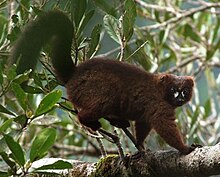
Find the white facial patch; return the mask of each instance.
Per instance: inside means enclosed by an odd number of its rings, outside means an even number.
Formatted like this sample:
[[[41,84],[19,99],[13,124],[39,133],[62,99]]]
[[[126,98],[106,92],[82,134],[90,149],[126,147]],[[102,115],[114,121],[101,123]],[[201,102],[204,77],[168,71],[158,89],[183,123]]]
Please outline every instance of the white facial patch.
[[[183,92],[182,90],[181,94],[184,99],[185,97],[184,90]]]
[[[179,94],[180,93],[176,91],[174,94],[174,98],[177,98]]]

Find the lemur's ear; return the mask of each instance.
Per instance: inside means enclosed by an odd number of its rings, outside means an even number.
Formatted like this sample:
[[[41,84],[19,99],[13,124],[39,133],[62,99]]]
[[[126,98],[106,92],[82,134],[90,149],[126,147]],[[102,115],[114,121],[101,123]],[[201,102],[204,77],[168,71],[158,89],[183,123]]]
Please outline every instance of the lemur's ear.
[[[165,82],[169,76],[167,75],[169,74],[162,74],[159,79],[161,83],[162,82]]]

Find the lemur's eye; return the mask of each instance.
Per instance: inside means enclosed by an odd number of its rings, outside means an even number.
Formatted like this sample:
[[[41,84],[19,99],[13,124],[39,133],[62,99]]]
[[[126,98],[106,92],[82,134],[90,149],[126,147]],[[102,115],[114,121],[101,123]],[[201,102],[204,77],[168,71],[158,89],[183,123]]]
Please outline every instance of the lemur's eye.
[[[174,93],[176,89],[173,87],[169,90],[173,93]]]

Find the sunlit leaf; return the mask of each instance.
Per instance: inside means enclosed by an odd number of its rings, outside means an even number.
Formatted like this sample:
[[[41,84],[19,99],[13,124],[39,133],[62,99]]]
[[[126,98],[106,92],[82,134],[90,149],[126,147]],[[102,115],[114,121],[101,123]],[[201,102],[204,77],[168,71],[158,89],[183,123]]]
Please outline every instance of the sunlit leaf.
[[[42,167],[35,169],[38,170],[48,170],[51,169],[49,170],[56,169],[72,169],[72,164],[66,161],[60,160],[57,161],[52,164],[41,166]]]
[[[105,15],[103,20],[104,22],[104,26],[107,32],[113,40],[117,42],[119,45],[120,43],[120,37],[121,39],[120,35],[119,20],[114,17],[110,15]]]
[[[34,117],[36,117],[46,113],[52,109],[53,107],[61,97],[62,95],[62,91],[60,90],[56,90],[52,92],[45,96],[41,102],[40,103],[34,115]]]

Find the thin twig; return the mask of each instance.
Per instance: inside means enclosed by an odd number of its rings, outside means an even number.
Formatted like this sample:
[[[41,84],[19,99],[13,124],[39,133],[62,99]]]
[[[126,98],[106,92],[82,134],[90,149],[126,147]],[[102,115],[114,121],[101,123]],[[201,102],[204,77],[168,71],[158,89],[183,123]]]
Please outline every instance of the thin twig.
[[[132,57],[133,57],[134,54],[135,56],[135,52],[136,53],[145,46],[148,42],[149,41],[146,41],[138,47],[132,54],[128,56],[125,60],[127,60]]]
[[[84,132],[79,131],[75,129],[71,129],[64,127],[56,125],[53,125],[54,128],[57,128],[61,130],[67,131],[69,131],[67,132],[72,131],[76,134],[81,134],[79,135],[83,137],[82,138],[86,139],[88,142],[93,148],[97,153],[101,151],[99,149],[94,142],[88,138],[87,134]],[[69,145],[63,145],[63,146],[67,147],[65,146],[71,146]]]
[[[78,111],[76,110],[71,109],[63,105],[61,104],[63,103],[58,103],[59,106],[64,109],[74,114],[78,114]]]
[[[169,73],[173,73],[177,71],[178,71],[178,69],[182,68],[191,63],[197,60],[199,60],[203,57],[201,56],[195,56],[193,55],[192,57],[187,59],[183,59],[183,61],[178,65],[169,69],[167,72]]]
[[[114,131],[115,134],[110,133],[103,129],[99,129],[98,132],[104,136],[107,140],[113,143],[117,146],[119,155],[121,159],[124,163],[126,163],[125,160],[125,158],[122,146],[119,138],[116,131]]]
[[[175,12],[175,9],[170,7],[161,6],[153,4],[150,4],[140,0],[135,0],[136,3],[145,8],[155,9],[155,10],[168,12],[172,13],[176,15],[179,14],[176,10]]]
[[[53,145],[54,148],[59,149],[58,153],[62,150],[66,152],[65,156],[72,155],[70,156],[77,155],[82,155],[82,154],[90,156],[98,156],[100,155],[100,151],[98,147],[96,148],[98,149],[94,149],[93,147],[86,148],[88,147],[81,147],[72,145],[68,145],[56,143],[56,144]],[[114,148],[115,149],[109,148],[107,150],[106,148],[107,154],[118,154],[117,150]],[[58,156],[60,156],[60,154],[55,155]]]
[[[98,143],[100,148],[100,152],[102,156],[102,157],[106,157],[107,155],[107,153],[104,147],[102,140],[100,138],[96,138],[96,139]]]
[[[105,53],[101,54],[95,56],[95,58],[103,58],[104,56],[104,58],[109,56],[115,53],[120,51],[121,49],[121,47],[117,47]],[[138,40],[134,39],[130,41],[126,44],[129,45],[133,44]]]

